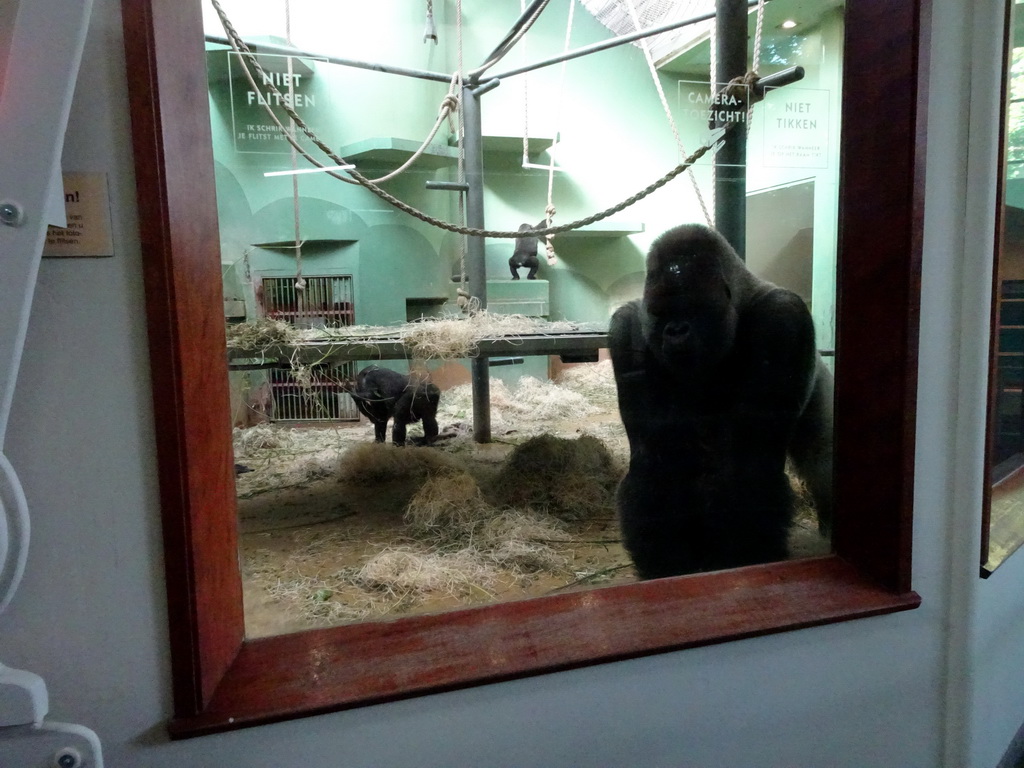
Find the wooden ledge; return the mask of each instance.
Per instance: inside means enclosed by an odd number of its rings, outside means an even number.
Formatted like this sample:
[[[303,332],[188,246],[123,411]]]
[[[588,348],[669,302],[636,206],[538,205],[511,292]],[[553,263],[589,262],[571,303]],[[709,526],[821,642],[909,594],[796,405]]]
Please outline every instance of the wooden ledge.
[[[830,556],[576,592],[433,615],[359,624],[246,641],[204,711],[174,719],[170,726],[171,737],[178,739],[458,688],[664,652],[912,609],[921,604],[917,593],[894,594],[869,581],[838,557]]]

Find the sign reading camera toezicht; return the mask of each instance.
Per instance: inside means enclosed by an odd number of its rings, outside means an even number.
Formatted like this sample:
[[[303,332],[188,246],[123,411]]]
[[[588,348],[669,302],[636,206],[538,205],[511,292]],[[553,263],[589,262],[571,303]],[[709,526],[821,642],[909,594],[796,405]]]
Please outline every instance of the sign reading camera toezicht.
[[[730,125],[736,125],[736,130],[746,131],[748,118],[746,106],[749,89],[748,85],[714,83],[680,80],[677,85],[680,134],[687,137],[686,151],[691,152],[711,140],[711,133]],[[697,165],[708,165],[714,163],[715,153],[709,152],[697,161]]]

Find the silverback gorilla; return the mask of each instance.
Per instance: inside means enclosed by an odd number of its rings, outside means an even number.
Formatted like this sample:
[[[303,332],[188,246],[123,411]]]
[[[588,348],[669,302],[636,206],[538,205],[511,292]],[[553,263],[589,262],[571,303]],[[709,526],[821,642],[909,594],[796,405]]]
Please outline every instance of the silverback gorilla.
[[[437,386],[414,375],[407,376],[386,368],[370,365],[357,374],[354,386],[350,393],[359,411],[373,423],[376,442],[385,442],[388,420],[393,417],[392,442],[399,447],[405,444],[407,425],[422,420],[424,435],[421,439],[414,438],[413,442],[419,444],[431,444],[438,436],[436,414],[441,392]]]
[[[527,279],[531,280],[535,279],[539,266],[538,252],[539,240],[535,235],[517,238],[513,254],[509,261],[510,270],[513,280],[519,280],[518,268],[526,266],[529,270]],[[538,229],[544,229],[547,225],[547,218],[535,226],[525,223],[519,226],[518,232],[531,232]]]
[[[624,541],[641,578],[648,579],[786,559],[795,498],[784,470],[788,456],[814,496],[824,534],[831,524],[832,438],[832,378],[817,354],[811,315],[799,295],[753,276],[721,235],[701,225],[682,225],[657,237],[649,252],[643,298],[620,307],[612,317],[609,338],[620,411],[630,445],[629,471],[619,486],[617,500]]]

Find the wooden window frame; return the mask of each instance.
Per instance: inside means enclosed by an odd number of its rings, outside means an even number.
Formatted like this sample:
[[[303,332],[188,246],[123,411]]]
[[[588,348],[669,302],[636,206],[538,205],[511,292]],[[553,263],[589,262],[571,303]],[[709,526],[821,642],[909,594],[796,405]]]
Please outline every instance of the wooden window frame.
[[[245,639],[228,400],[216,206],[202,23],[198,0],[122,0],[153,383],[170,628],[174,714],[169,733],[180,738],[440,691],[914,608],[921,600],[911,589],[912,506],[922,223],[927,1],[849,0],[846,9],[840,193],[836,399],[836,518],[831,556],[632,584],[390,621],[365,623],[250,640]]]
[[[1017,453],[996,463],[1000,380],[999,352],[1001,335],[1000,319],[1004,297],[1000,277],[1000,263],[1004,254],[1006,238],[1006,193],[1010,71],[1014,39],[1014,0],[1005,0],[1002,41],[1003,65],[1000,79],[999,100],[999,123],[996,177],[997,200],[995,209],[990,317],[988,400],[987,405],[985,459],[985,477],[982,495],[982,528],[980,562],[980,577],[988,579],[1002,563],[1024,546],[1024,535],[1017,515],[992,515],[992,506],[999,496],[1019,496],[1024,479],[1024,453]]]

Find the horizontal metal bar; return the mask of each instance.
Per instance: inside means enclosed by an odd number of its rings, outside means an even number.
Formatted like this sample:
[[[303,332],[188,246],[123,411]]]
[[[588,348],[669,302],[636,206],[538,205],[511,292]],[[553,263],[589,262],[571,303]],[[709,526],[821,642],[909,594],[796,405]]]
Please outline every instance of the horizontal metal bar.
[[[239,371],[243,365],[251,365],[253,361],[310,362],[333,362],[361,360],[409,359],[414,356],[399,339],[340,339],[330,341],[302,342],[292,345],[274,345],[260,352],[231,348],[227,349],[230,369]],[[530,335],[485,339],[478,342],[476,356],[480,357],[550,355],[597,350],[609,346],[606,332],[551,335]]]
[[[230,370],[251,370],[261,367],[290,366],[292,361],[303,363],[332,363],[363,360],[408,359],[414,356],[398,338],[371,339],[362,339],[303,342],[292,345],[274,345],[258,352],[229,347],[227,351]],[[608,348],[608,337],[606,332],[572,332],[567,334],[531,335],[485,339],[478,342],[478,356],[495,357],[507,356],[511,357],[545,355],[577,354]],[[835,350],[823,349],[818,352],[823,357],[835,357]]]
[[[452,74],[441,73],[356,60],[299,50],[289,46],[283,46],[262,42],[257,43],[245,41],[247,46],[257,55],[264,53],[283,55],[320,60],[339,65],[440,82],[450,83],[452,79]],[[231,47],[230,41],[225,37],[210,35],[205,35],[206,41]]]
[[[497,87],[501,84],[500,78],[495,77],[476,85],[469,85],[472,89],[474,96],[478,97]]]
[[[501,73],[495,77],[502,79],[528,72],[558,63],[615,47],[651,36],[715,18],[716,13],[713,11],[687,19],[680,20],[656,27],[640,30],[605,41],[588,45],[535,63]],[[747,8],[758,5],[758,0],[748,0]]]
[[[460,182],[432,181],[426,181],[425,184],[426,189],[430,190],[453,191],[468,191],[469,187],[468,183]]]
[[[793,66],[760,78],[753,84],[753,89],[757,97],[763,97],[766,89],[780,87],[797,82],[803,79],[805,75],[805,69],[801,66]]]

